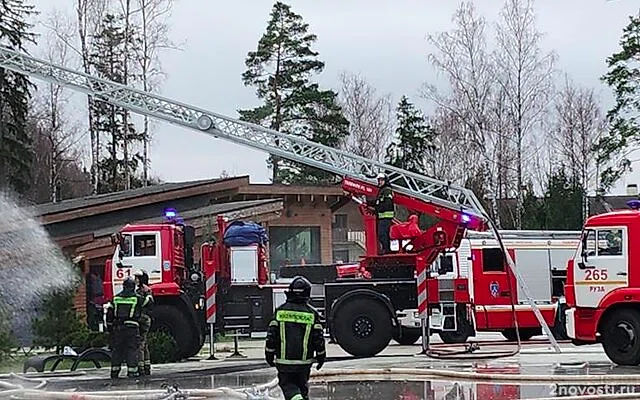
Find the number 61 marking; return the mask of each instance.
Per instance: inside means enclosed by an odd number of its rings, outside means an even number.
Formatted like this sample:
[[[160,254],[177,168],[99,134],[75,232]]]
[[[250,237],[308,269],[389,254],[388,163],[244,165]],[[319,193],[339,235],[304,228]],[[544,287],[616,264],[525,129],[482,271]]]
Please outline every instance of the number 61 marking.
[[[603,269],[587,269],[585,272],[585,280],[592,281],[600,281],[607,280],[608,276],[608,274],[607,270]]]
[[[124,279],[126,275],[128,278],[130,275],[130,269],[128,268],[118,268],[116,271],[116,278],[120,279]]]

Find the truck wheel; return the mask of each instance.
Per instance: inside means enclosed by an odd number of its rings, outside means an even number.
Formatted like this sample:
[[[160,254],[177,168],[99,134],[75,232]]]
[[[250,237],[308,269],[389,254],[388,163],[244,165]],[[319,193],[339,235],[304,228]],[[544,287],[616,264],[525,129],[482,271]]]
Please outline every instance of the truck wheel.
[[[454,344],[465,343],[470,336],[470,335],[466,330],[462,330],[458,329],[458,330],[454,332],[450,331],[440,331],[438,334],[442,341],[447,344]]]
[[[519,330],[520,341],[526,341],[530,340],[534,336],[541,334],[535,329],[528,329],[524,328]],[[517,341],[516,329],[506,329],[501,332],[504,338],[510,341]]]
[[[177,360],[171,360],[175,362],[188,357],[188,353],[192,352],[193,333],[193,329],[192,325],[188,319],[177,307],[166,305],[158,305],[153,308],[152,315],[152,322],[151,331],[162,331],[173,337],[177,347]]]
[[[398,334],[394,332],[393,339],[401,345],[412,345],[416,343],[421,337],[422,333],[421,328],[415,328],[401,327],[401,337],[398,337]]]
[[[191,342],[194,345],[184,354],[184,358],[189,358],[193,357],[198,354],[201,350],[204,344],[205,340],[206,340],[205,335],[201,334],[197,334],[194,339]],[[195,338],[196,338],[198,339],[196,341]]]
[[[465,343],[469,337],[473,335],[473,329],[471,325],[466,320],[458,320],[458,325],[456,331],[443,331],[437,332],[442,341],[447,344],[454,344]]]
[[[640,312],[629,309],[622,309],[616,311],[606,320],[602,330],[602,342],[604,350],[609,359],[616,364],[626,366],[637,366],[640,362]]]
[[[392,327],[391,317],[385,306],[372,298],[361,297],[353,299],[341,306],[334,315],[335,339],[344,351],[356,357],[371,357],[379,353],[387,347],[392,338]]]

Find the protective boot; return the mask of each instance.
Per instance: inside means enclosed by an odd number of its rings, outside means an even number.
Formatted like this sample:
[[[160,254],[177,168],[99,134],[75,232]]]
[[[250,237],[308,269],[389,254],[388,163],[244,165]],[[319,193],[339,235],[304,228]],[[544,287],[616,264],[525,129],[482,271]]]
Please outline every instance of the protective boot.
[[[112,380],[116,380],[119,378],[120,368],[121,367],[111,367],[110,376],[110,377]]]

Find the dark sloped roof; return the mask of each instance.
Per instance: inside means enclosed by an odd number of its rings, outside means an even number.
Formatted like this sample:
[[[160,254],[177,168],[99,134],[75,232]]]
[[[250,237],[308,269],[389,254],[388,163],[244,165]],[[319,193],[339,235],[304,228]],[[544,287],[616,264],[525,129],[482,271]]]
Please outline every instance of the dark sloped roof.
[[[226,214],[270,204],[276,205],[280,205],[279,209],[282,209],[282,199],[267,199],[265,200],[242,201],[216,204],[187,211],[178,214],[178,216],[186,221],[207,216],[216,216],[222,214]],[[119,225],[100,229],[92,232],[96,237],[106,236],[118,231],[123,226]],[[131,221],[132,224],[158,224],[163,222],[163,217],[159,216],[150,219],[146,219],[142,221]]]
[[[47,203],[38,205],[34,207],[35,214],[40,216],[95,206],[103,204],[131,199],[166,192],[179,190],[237,179],[247,179],[243,176],[223,179],[211,179],[183,182],[172,182],[149,186],[130,190],[92,196],[67,200],[55,203]]]

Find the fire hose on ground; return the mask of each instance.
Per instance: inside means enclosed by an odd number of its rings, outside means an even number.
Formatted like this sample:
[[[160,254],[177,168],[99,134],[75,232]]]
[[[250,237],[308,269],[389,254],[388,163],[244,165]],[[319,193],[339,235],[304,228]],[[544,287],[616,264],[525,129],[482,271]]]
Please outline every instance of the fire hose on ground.
[[[527,375],[482,373],[442,369],[394,368],[382,368],[378,369],[330,369],[319,371],[314,371],[311,375],[312,382],[322,382],[343,381],[348,377],[356,377],[359,381],[376,380],[427,381],[448,381],[503,384],[517,385],[532,384],[587,384],[591,385],[602,384],[633,384],[640,381],[640,374],[620,375]],[[47,391],[43,389],[47,383],[47,380],[27,378],[12,374],[15,379],[37,384],[34,388],[25,388],[21,385],[0,381],[0,398],[17,399],[92,400],[117,399],[126,400],[213,399],[217,398],[255,400],[276,400],[268,393],[277,387],[277,378],[264,384],[242,389],[221,388],[211,389],[184,389],[170,388],[166,390],[132,390],[89,392],[67,391]],[[606,393],[594,395],[566,396],[564,400],[590,400],[603,399],[607,400],[640,399],[640,393],[630,393],[610,394]],[[533,400],[549,400],[553,398],[538,398]]]

